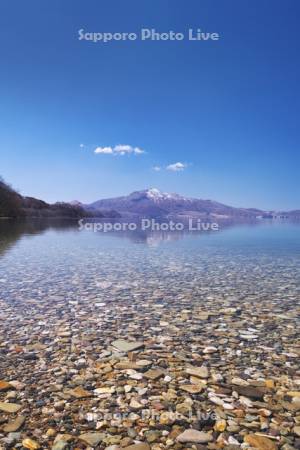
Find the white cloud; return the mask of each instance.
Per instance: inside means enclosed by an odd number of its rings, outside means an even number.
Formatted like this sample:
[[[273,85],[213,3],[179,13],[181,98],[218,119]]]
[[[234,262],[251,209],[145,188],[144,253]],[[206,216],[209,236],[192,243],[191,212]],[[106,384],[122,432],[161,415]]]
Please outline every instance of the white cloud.
[[[138,147],[134,147],[130,145],[119,144],[113,147],[110,146],[106,147],[97,147],[94,151],[94,153],[99,154],[103,154],[122,155],[120,156],[126,155],[133,154],[137,155],[145,153],[142,149]]]
[[[176,163],[171,164],[166,167],[167,170],[175,172],[182,171],[186,168],[187,168],[187,164],[185,163],[178,162]]]
[[[79,146],[81,148],[85,148],[85,146],[82,142]]]
[[[94,151],[94,153],[99,154],[113,154],[113,150],[112,147],[97,147]]]
[[[161,171],[161,167],[159,166],[154,166],[152,169],[157,172]]]
[[[135,147],[134,149],[134,153],[137,154],[142,154],[146,152],[138,147]]]

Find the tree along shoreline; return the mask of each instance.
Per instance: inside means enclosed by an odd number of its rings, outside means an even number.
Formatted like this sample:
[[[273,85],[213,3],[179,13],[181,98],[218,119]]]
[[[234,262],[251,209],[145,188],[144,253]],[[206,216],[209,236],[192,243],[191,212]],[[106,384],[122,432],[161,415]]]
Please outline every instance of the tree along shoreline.
[[[81,206],[63,202],[58,202],[54,204],[48,204],[47,202],[31,197],[24,197],[17,192],[0,177],[0,218],[11,219],[21,219],[32,218],[30,219],[56,218],[65,219],[63,218],[73,219],[93,217],[106,218],[118,218],[122,216],[119,213],[113,210],[96,210],[92,212],[86,210]]]

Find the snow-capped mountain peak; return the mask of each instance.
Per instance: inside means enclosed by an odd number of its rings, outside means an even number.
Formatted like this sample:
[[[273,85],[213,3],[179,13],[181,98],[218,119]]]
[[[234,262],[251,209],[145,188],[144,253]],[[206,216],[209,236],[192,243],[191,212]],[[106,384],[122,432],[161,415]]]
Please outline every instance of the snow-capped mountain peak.
[[[150,188],[145,191],[145,196],[146,194],[147,198],[154,200],[163,200],[170,199],[168,200],[175,199],[181,199],[185,200],[185,198],[177,194],[167,193],[168,192],[163,192],[156,188]]]
[[[159,198],[164,198],[165,196],[166,195],[159,190],[160,189],[154,188],[149,188],[145,193],[148,198],[156,199]]]

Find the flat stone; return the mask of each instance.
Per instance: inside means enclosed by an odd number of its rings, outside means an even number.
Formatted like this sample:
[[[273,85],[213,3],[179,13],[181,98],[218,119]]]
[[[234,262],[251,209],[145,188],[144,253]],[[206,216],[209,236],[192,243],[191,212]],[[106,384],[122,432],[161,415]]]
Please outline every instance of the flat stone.
[[[147,367],[151,366],[151,361],[145,360],[139,360],[137,361],[121,361],[119,362],[114,366],[116,369],[125,370],[129,369],[134,370],[142,369]]]
[[[208,369],[206,366],[201,366],[203,367],[189,367],[186,369],[186,373],[192,376],[194,376],[200,378],[208,378],[209,374]]]
[[[144,343],[143,342],[133,341],[134,342],[123,340],[124,339],[120,339],[112,342],[112,346],[116,348],[118,350],[122,352],[128,352],[140,349],[140,348],[144,347]]]
[[[24,423],[26,419],[24,416],[18,416],[16,419],[10,422],[6,425],[3,428],[4,432],[8,433],[11,432],[15,432],[19,430],[22,426]]]
[[[74,436],[70,434],[65,434],[67,433],[61,434],[61,433],[57,435],[54,441],[54,443],[56,443],[60,441],[68,442],[68,443],[74,439]]]
[[[203,390],[203,386],[202,385],[192,384],[191,385],[185,384],[187,385],[182,385],[181,384],[180,389],[192,394],[196,394],[201,392]]]
[[[133,397],[130,402],[130,407],[134,409],[138,409],[143,408],[143,405],[135,399]]]
[[[181,443],[200,443],[198,444],[211,442],[213,439],[211,434],[200,431],[193,429],[189,429],[187,430],[186,430],[178,436],[177,437],[177,441]]]
[[[251,386],[234,386],[234,390],[239,394],[250,398],[261,400],[263,399],[264,394],[263,390],[261,390]]]
[[[96,447],[105,437],[105,435],[104,433],[100,433],[94,432],[96,433],[85,433],[80,435],[79,438],[79,439],[92,447]]]
[[[216,352],[219,350],[216,347],[212,346],[208,346],[204,348],[203,353],[206,354],[211,354]]]
[[[134,370],[139,369],[138,365],[134,362],[129,361],[127,362],[121,362],[117,363],[114,367],[117,369],[121,370],[125,370],[129,369]]]
[[[18,412],[21,408],[22,406],[17,404],[11,403],[0,402],[0,410],[4,412],[10,413],[14,413]]]
[[[147,379],[154,380],[152,381],[156,380],[165,375],[163,371],[159,369],[151,369],[144,373],[144,375]]]
[[[142,359],[144,360],[138,360],[136,361],[136,365],[140,368],[144,368],[148,367],[152,365],[152,362],[148,360]]]
[[[94,390],[95,393],[100,395],[104,394],[108,395],[112,395],[115,391],[115,387],[113,386],[103,386],[105,387],[101,387]]]
[[[21,390],[25,388],[25,383],[19,382],[21,381],[14,380],[9,383],[13,388],[17,390]]]
[[[90,392],[84,389],[80,386],[77,387],[69,391],[70,392],[68,393],[77,398],[87,398],[92,396],[93,394]]]
[[[277,449],[277,445],[270,439],[266,437],[255,434],[249,434],[244,437],[244,442],[250,445],[251,447],[256,448],[260,450],[275,450]]]
[[[124,450],[150,450],[150,448],[149,444],[145,443],[141,443],[139,444],[135,444],[125,447]]]
[[[247,386],[250,384],[247,381],[238,377],[233,377],[235,378],[232,378],[231,383],[234,385],[243,386]]]

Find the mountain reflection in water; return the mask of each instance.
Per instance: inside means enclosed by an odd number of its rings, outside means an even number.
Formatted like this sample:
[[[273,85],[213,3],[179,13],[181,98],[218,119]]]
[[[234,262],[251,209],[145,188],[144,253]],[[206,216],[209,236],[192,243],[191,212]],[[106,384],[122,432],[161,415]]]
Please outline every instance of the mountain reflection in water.
[[[54,231],[58,233],[63,233],[69,231],[79,232],[80,228],[77,220],[63,219],[55,219],[47,220],[43,219],[25,220],[3,220],[0,220],[0,255],[13,247],[18,241],[24,237],[31,237],[42,234],[48,231]],[[103,232],[83,229],[83,232],[92,233],[103,236],[110,236],[129,239],[133,243],[143,243],[150,246],[156,246],[165,241],[168,242],[180,240],[187,236],[198,236],[210,234],[221,233],[226,229],[231,227],[244,225],[251,226],[257,226],[261,223],[257,221],[250,222],[218,221],[219,228],[218,231],[210,230],[204,231],[190,230],[186,228],[180,231],[176,230],[172,231],[159,231],[148,229],[142,229],[137,223],[137,229],[132,231],[128,230],[112,231]],[[99,222],[99,219],[90,219],[95,223]],[[111,220],[112,224],[116,223],[116,220]],[[103,222],[107,222],[109,219],[103,219]]]

